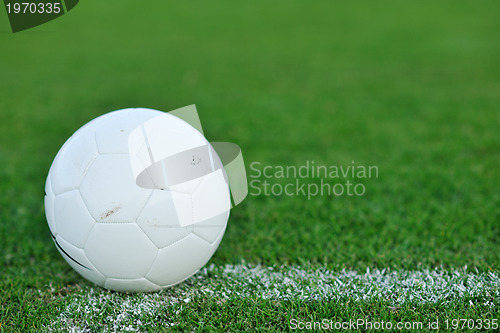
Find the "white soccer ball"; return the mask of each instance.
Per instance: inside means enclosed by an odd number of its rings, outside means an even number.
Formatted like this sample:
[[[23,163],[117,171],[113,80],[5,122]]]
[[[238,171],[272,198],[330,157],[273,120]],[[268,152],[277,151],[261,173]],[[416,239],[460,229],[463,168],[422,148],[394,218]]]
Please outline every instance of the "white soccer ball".
[[[57,248],[66,261],[82,276],[98,285],[111,290],[132,292],[159,290],[176,284],[186,279],[203,267],[216,251],[226,228],[231,203],[227,177],[218,155],[203,135],[186,122],[172,115],[155,110],[135,108],[111,112],[95,119],[76,131],[66,142],[56,156],[50,169],[46,183],[45,207],[48,224]]]

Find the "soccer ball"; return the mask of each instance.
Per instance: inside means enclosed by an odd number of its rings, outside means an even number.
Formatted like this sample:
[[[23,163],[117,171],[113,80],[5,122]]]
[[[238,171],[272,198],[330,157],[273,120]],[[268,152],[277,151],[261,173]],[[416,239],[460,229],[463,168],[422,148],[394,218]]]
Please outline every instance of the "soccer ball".
[[[227,175],[217,153],[203,135],[184,120],[170,114],[150,109],[135,108],[115,111],[96,118],[75,132],[65,143],[55,158],[49,172],[45,189],[45,210],[50,232],[58,250],[71,267],[84,277],[98,285],[111,290],[130,292],[159,290],[182,282],[203,267],[215,252],[224,234],[231,205]]]

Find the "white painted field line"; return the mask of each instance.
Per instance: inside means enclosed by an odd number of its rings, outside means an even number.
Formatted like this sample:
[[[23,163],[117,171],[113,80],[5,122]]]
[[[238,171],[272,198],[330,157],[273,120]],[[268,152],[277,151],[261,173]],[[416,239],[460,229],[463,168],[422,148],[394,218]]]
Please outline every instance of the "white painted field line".
[[[383,269],[368,270],[363,273],[343,270],[339,272],[331,272],[325,269],[305,270],[294,266],[283,269],[277,269],[261,267],[238,266],[225,266],[222,270],[222,278],[229,281],[230,288],[225,291],[231,295],[245,297],[258,295],[263,298],[282,299],[341,300],[347,298],[357,301],[374,299],[380,297],[392,304],[401,304],[408,301],[415,301],[419,303],[447,303],[457,298],[489,294],[492,298],[500,299],[500,279],[497,273],[475,273],[469,272],[465,269],[449,271],[440,270],[402,271]],[[210,267],[207,272],[213,271],[216,267]]]
[[[490,307],[496,307],[500,302],[500,279],[498,273],[486,273],[470,272],[465,268],[457,270],[440,270],[402,271],[387,269],[380,270],[376,269],[362,273],[346,270],[334,272],[323,269],[306,270],[296,266],[275,268],[258,266],[236,265],[216,266],[212,265],[203,269],[185,283],[158,293],[129,295],[108,292],[99,288],[85,289],[75,295],[67,296],[75,298],[60,314],[57,321],[50,327],[85,332],[87,326],[84,322],[94,322],[99,319],[112,324],[104,331],[136,331],[149,318],[155,318],[164,306],[179,307],[199,297],[211,297],[217,300],[223,300],[243,298],[258,298],[276,300],[289,300],[298,299],[307,300],[352,301],[367,302],[381,298],[391,305],[400,305],[407,302],[448,304],[467,297],[476,297],[475,302]],[[104,317],[102,313],[111,313]],[[160,323],[164,327],[169,323]]]

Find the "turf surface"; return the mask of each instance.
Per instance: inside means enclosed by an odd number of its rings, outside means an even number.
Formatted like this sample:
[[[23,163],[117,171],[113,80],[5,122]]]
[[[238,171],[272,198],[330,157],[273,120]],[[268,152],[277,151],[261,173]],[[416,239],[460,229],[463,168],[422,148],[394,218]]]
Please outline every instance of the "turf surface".
[[[143,106],[167,111],[196,102],[208,140],[237,142],[243,149],[246,164],[299,166],[311,160],[320,165],[378,165],[379,178],[362,180],[367,192],[361,197],[250,196],[233,210],[223,242],[210,263],[218,266],[246,263],[252,265],[325,267],[334,271],[385,268],[413,271],[438,268],[449,271],[466,266],[483,274],[500,272],[500,134],[499,2],[387,2],[361,5],[327,2],[274,2],[157,4],[158,8],[138,3],[110,2],[81,3],[67,15],[33,30],[11,34],[5,14],[0,14],[0,184],[0,322],[2,331],[40,331],[54,326],[61,314],[75,299],[90,292],[91,285],[73,272],[57,251],[48,232],[43,211],[43,189],[47,171],[58,149],[77,128],[99,115],[119,108]],[[287,330],[290,319],[370,318],[374,320],[429,320],[433,318],[500,318],[497,298],[493,307],[481,305],[489,296],[473,300],[463,297],[450,304],[426,304],[410,301],[395,312],[386,300],[331,302],[234,297],[228,300],[200,296],[183,306],[164,307],[141,326],[135,322],[133,329],[166,329]],[[108,303],[102,317],[86,318],[75,316],[73,326],[91,330],[112,329],[113,303]],[[130,297],[140,303],[141,296],[112,295],[119,299]],[[287,183],[288,179],[270,179],[275,183]],[[320,179],[305,179],[312,184]]]

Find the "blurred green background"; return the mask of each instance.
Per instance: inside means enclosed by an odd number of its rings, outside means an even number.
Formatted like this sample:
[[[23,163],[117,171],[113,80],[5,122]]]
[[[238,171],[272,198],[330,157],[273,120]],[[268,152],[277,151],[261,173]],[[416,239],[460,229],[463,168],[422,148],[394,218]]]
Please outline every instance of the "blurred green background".
[[[218,264],[243,261],[273,265],[293,263],[359,268],[392,266],[406,268],[467,265],[484,270],[499,270],[500,172],[500,38],[499,1],[419,1],[343,2],[321,1],[182,2],[82,1],[75,9],[57,20],[27,31],[11,34],[5,13],[0,13],[0,210],[2,289],[18,283],[37,287],[54,280],[57,285],[81,280],[59,256],[50,238],[43,211],[43,187],[49,167],[60,146],[79,126],[104,113],[122,108],[140,106],[166,111],[196,103],[208,140],[237,142],[242,148],[247,166],[255,160],[265,165],[302,165],[308,160],[327,165],[378,165],[380,177],[366,182],[367,194],[362,197],[277,197],[251,196],[233,210],[226,236],[212,261]]]

